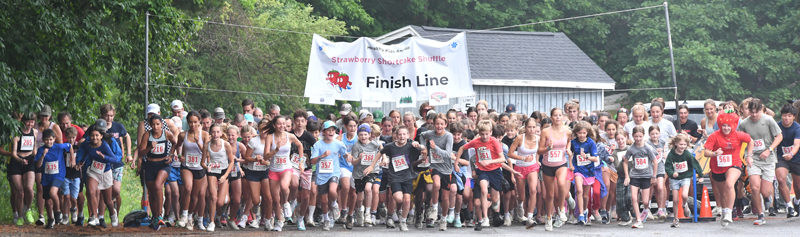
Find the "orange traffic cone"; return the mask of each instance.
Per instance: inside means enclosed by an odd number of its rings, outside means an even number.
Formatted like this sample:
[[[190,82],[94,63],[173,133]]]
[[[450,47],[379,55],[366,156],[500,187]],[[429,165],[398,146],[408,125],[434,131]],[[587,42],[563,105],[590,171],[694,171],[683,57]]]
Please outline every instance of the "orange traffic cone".
[[[702,200],[700,215],[701,218],[710,218],[712,217],[708,191],[707,187],[703,187]]]
[[[678,195],[677,200],[674,200],[673,205],[673,209],[675,216],[679,219],[686,218],[684,214],[683,208],[684,204],[683,205],[682,195]],[[682,190],[684,188],[680,188],[679,190],[679,194],[683,193]]]

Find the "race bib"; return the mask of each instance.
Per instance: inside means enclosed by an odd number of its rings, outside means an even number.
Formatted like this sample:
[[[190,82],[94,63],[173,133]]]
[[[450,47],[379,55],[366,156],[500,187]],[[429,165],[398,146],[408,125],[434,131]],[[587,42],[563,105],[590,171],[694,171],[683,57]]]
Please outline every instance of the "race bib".
[[[666,152],[662,149],[659,149],[657,152],[656,160],[658,164],[658,162],[660,162],[666,158],[664,153]]]
[[[97,174],[103,174],[105,171],[106,163],[97,161],[95,159],[91,165],[90,170],[96,173]]]
[[[592,162],[588,159],[588,155],[577,155],[576,158],[577,158],[577,162],[578,166],[584,166],[589,164]]]
[[[374,152],[364,152],[362,153],[363,157],[361,160],[360,164],[364,166],[368,166],[371,165],[375,158],[376,153]]]
[[[35,141],[34,136],[22,136],[21,141],[21,145],[20,150],[27,151],[32,151],[34,148]]]
[[[766,147],[764,143],[763,139],[760,139],[753,141],[754,151],[762,151],[766,149]]]
[[[683,162],[674,163],[674,168],[676,172],[681,173],[688,171],[688,166],[686,161],[681,161]]]
[[[200,166],[201,155],[198,153],[187,153],[185,156],[186,167],[191,168],[199,168]]]
[[[551,150],[547,153],[548,157],[547,158],[548,162],[554,163],[558,163],[563,161],[564,155],[564,150]]]
[[[444,163],[444,159],[438,154],[434,152],[431,155],[432,158],[430,162],[433,163]]]
[[[489,149],[484,148],[480,148],[478,149],[477,150],[477,154],[479,161],[490,160],[492,160],[491,153]]]
[[[209,173],[221,174],[222,172],[221,164],[219,163],[208,163]]]
[[[333,168],[333,160],[330,159],[320,160],[318,167],[319,171],[319,173],[333,173],[334,169]]]
[[[718,156],[717,157],[717,166],[720,167],[728,167],[732,166],[732,162],[733,158],[732,155],[720,155]]]
[[[59,171],[59,165],[58,161],[53,161],[49,162],[46,162],[45,165],[45,174],[57,174]]]
[[[300,167],[300,164],[303,162],[299,154],[292,154],[290,161],[291,161],[292,167],[292,168],[297,169],[301,168]]]
[[[793,146],[790,146],[786,147],[782,147],[783,154],[785,155],[786,154],[790,154],[791,156],[791,151],[793,148]]]
[[[392,157],[391,159],[395,172],[403,171],[404,170],[409,168],[409,166],[404,156],[401,155],[401,156]]]
[[[158,143],[152,148],[151,153],[154,155],[160,155],[164,153],[165,151],[166,143]]]
[[[649,167],[648,164],[648,158],[646,157],[638,157],[634,158],[635,165],[634,167],[639,170],[646,169]]]
[[[276,156],[278,155],[274,156],[274,162],[272,163],[274,168],[279,169],[286,169],[289,164],[289,157],[287,156]]]
[[[607,149],[608,154],[612,154],[613,153],[614,147],[610,146],[606,146],[606,151]]]

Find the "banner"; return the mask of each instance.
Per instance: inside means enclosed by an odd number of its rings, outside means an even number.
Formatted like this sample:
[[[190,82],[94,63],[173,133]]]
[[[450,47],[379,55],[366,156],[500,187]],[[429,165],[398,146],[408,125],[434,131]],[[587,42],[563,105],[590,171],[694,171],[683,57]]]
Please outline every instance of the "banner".
[[[460,33],[449,41],[443,42],[415,37],[394,45],[385,45],[370,38],[360,38],[353,42],[331,42],[318,35],[313,36],[306,84],[304,96],[312,99],[313,103],[330,103],[319,98],[353,101],[380,101],[395,102],[404,106],[416,106],[416,100],[426,101],[434,101],[445,104],[452,98],[474,95],[468,60],[465,33]]]

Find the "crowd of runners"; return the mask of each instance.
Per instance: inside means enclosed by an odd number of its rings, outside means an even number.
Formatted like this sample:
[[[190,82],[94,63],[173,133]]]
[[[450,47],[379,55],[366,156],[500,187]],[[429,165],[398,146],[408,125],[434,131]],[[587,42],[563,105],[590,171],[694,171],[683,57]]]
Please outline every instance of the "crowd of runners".
[[[157,103],[146,106],[147,117],[137,124],[135,132],[115,121],[115,107],[108,104],[101,106],[96,122],[89,126],[73,125],[70,113],[62,111],[55,116],[47,105],[40,112],[16,114],[23,127],[1,151],[6,160],[15,225],[36,224],[51,228],[68,224],[106,227],[106,209],[113,227],[119,226],[120,191],[125,165],[135,169],[143,185],[141,205],[149,215],[149,226],[156,230],[166,226],[198,230],[261,228],[267,231],[373,227],[395,228],[406,232],[410,228],[483,228],[520,224],[532,229],[537,225],[550,232],[564,225],[616,224],[641,229],[648,220],[662,220],[678,228],[677,212],[691,216],[689,190],[703,183],[703,176],[692,177],[710,167],[708,174],[722,227],[750,213],[755,217],[754,225],[765,225],[765,215],[776,215],[778,208],[789,218],[797,216],[799,201],[792,190],[800,190],[800,113],[800,102],[788,103],[773,111],[757,98],[748,98],[741,102],[708,100],[704,105],[704,119],[692,122],[687,105],[678,106],[677,115],[664,115],[664,99],[653,99],[647,108],[639,102],[630,109],[621,108],[613,113],[582,110],[576,99],[548,111],[517,111],[512,103],[497,111],[484,100],[465,110],[434,111],[426,102],[415,112],[361,110],[356,114],[350,104],[342,105],[339,114],[318,115],[302,109],[286,112],[272,104],[265,113],[250,100],[243,100],[240,112],[228,113],[222,109],[186,111],[183,102],[175,99],[165,111]],[[683,205],[667,209],[669,200],[685,200]],[[37,204],[39,215],[30,209]]]

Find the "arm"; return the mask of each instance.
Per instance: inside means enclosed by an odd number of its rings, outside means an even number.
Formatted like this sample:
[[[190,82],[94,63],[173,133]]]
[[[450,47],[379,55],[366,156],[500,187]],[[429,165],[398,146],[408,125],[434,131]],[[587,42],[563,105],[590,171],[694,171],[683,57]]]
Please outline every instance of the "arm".
[[[111,147],[114,144],[109,144],[104,142],[105,146],[101,146],[100,151],[102,154],[102,158],[108,163],[120,163],[121,157],[117,156],[117,155]],[[111,167],[106,167],[109,168]]]
[[[27,162],[19,157],[17,153],[19,140],[20,140],[20,137],[16,136],[12,139],[12,144],[11,157],[21,163],[27,165]]]
[[[550,147],[549,148],[550,143],[549,138],[549,128],[542,130],[541,136],[539,140],[539,144],[538,153],[540,155],[544,155],[549,151]]]
[[[626,155],[620,159],[623,159],[622,163],[623,171],[625,176],[624,183],[623,181],[624,186],[628,186],[630,181],[629,169],[628,166],[628,158],[627,160],[628,154],[626,151]]]
[[[130,163],[133,161],[133,157],[131,155],[132,151],[131,148],[132,142],[131,144],[131,139],[130,134],[125,133],[127,134],[124,136],[124,140],[127,153],[127,162]]]
[[[45,147],[43,150],[44,151],[40,154],[38,154],[35,156],[36,164],[35,162],[35,167],[41,167],[45,158],[45,157],[49,151],[49,149]]]
[[[201,151],[202,155],[202,158],[200,164],[203,169],[204,170],[208,170],[207,162],[209,162],[210,157],[209,150],[210,144],[214,141],[207,141],[207,139]]]
[[[522,136],[526,136],[524,134],[520,136],[517,136],[517,138],[515,138],[513,142],[509,148],[508,156],[513,159],[520,160],[525,160],[525,157],[522,157],[516,154],[516,152],[522,140]]]
[[[62,132],[60,128],[60,126],[53,126],[53,128],[52,129],[55,134],[55,143],[63,143],[62,136]]]
[[[674,159],[678,158],[671,152],[670,152],[665,160],[665,165],[664,163],[665,168],[665,172],[667,176],[675,178],[674,177],[674,175],[673,175],[675,172],[673,164]],[[683,152],[687,152],[689,151],[685,151]]]
[[[225,182],[227,178],[233,169],[234,165],[234,155],[233,148],[230,143],[229,144],[226,140],[223,145],[225,146],[229,164],[228,163],[228,168],[224,174],[220,177],[219,181],[221,182]]]
[[[66,162],[68,167],[75,167],[76,163],[75,158],[75,152],[72,144],[69,147],[69,151],[68,156]]]
[[[304,155],[304,149],[303,145],[299,140],[294,134],[289,133],[289,137],[291,141],[297,148],[299,154],[302,158]],[[301,166],[300,168],[302,168]]]

